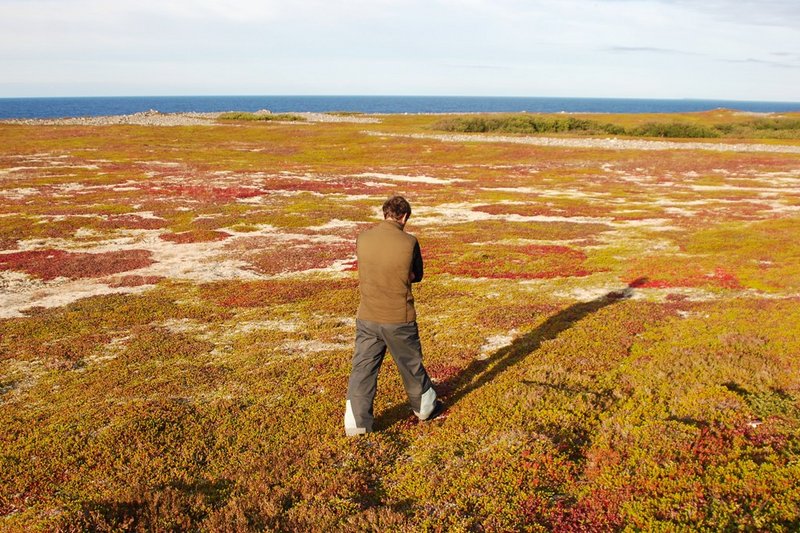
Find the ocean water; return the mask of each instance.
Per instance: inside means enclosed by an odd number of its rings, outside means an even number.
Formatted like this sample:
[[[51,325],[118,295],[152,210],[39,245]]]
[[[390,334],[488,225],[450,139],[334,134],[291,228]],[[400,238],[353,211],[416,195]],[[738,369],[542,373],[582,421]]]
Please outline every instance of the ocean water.
[[[268,109],[274,112],[323,112],[342,111],[372,113],[440,113],[463,112],[526,112],[667,113],[705,111],[720,108],[727,108],[750,112],[800,112],[800,102],[770,102],[678,99],[620,99],[598,98],[417,96],[176,96],[154,97],[65,97],[43,98],[0,98],[0,119],[19,118],[47,118],[130,114],[154,109],[163,113],[178,112],[254,111]]]

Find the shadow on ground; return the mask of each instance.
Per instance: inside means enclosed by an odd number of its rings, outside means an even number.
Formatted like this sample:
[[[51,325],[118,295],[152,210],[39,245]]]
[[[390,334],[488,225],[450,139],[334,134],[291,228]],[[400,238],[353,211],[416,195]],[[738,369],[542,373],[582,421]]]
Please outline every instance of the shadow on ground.
[[[603,308],[632,297],[636,288],[644,285],[648,278],[640,278],[633,281],[621,290],[610,292],[592,301],[574,304],[552,316],[535,329],[514,340],[512,344],[501,349],[485,359],[473,361],[457,374],[435,385],[437,391],[445,404],[445,410],[450,409],[467,395],[492,381],[499,375],[520,362],[540,347],[543,342],[553,339],[585,317]],[[409,405],[405,403],[393,406],[376,417],[375,426],[377,430],[383,429],[409,417],[411,413]]]

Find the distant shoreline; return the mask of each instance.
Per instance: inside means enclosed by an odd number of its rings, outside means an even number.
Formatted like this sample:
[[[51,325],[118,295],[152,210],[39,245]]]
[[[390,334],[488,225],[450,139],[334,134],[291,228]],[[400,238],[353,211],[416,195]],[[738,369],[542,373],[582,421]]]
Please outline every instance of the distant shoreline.
[[[651,151],[678,150],[703,150],[737,152],[755,152],[800,154],[800,146],[791,144],[770,144],[739,142],[708,142],[680,140],[663,140],[605,137],[593,137],[581,138],[540,135],[502,135],[478,133],[460,134],[427,134],[417,133],[405,134],[364,130],[361,134],[380,137],[402,137],[412,139],[423,139],[444,142],[477,142],[522,144],[561,148],[578,148],[619,150],[626,149]],[[101,126],[130,125],[160,127],[165,126],[218,126],[226,124],[216,120],[223,113],[161,113],[151,109],[147,112],[128,115],[50,119],[20,119],[0,120],[0,125],[7,124],[34,126]],[[362,115],[342,115],[299,112],[294,114],[302,116],[306,121],[275,122],[300,126],[328,122],[370,124],[380,123],[380,114]],[[451,115],[457,113],[424,113],[424,115]]]
[[[492,113],[499,112],[623,114],[700,112],[723,108],[744,112],[767,113],[800,112],[800,102],[758,102],[719,100],[621,99],[603,98],[503,97],[449,97],[339,96],[188,96],[184,97],[90,97],[0,98],[0,119],[45,119],[129,115],[156,110],[164,114],[177,113],[216,113],[234,110],[249,112],[266,109],[276,113],[301,112],[323,113],[336,112],[351,112],[369,114],[405,114]]]
[[[183,112],[163,113],[153,109],[143,112],[126,114],[45,118],[18,118],[0,119],[0,124],[31,125],[72,125],[95,126],[128,125],[157,126],[206,126],[222,124],[216,120],[226,112]],[[306,120],[292,124],[311,124],[319,122],[364,123],[380,123],[380,117],[398,115],[443,116],[508,114],[512,112],[491,112],[473,111],[469,112],[411,113],[356,113],[352,115],[345,115],[333,113],[299,112],[289,111],[280,114],[296,115],[302,117]],[[782,113],[768,112],[753,112],[725,109],[741,116],[764,117],[779,117]],[[542,114],[591,115],[613,114],[609,112],[563,112]],[[529,112],[517,112],[521,114]]]

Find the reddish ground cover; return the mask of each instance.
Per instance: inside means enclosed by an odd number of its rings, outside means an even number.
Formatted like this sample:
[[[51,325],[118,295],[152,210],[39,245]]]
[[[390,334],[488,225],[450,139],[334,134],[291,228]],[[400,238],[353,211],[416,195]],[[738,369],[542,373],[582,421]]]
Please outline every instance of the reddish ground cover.
[[[467,248],[454,246],[451,241],[431,240],[426,247],[427,267],[434,273],[441,272],[463,277],[509,279],[545,279],[559,277],[582,277],[591,274],[593,270],[583,265],[587,257],[582,251],[563,246],[545,245],[508,245],[495,243],[471,246]]]
[[[331,267],[335,262],[347,260],[355,255],[355,242],[311,243],[307,241],[290,240],[278,243],[264,239],[260,239],[264,244],[260,246],[255,246],[252,251],[242,253],[242,259],[251,265],[253,269],[260,273],[270,275],[291,272],[299,272],[312,269],[321,269]],[[351,263],[348,269],[354,269]]]
[[[189,231],[177,233],[171,233],[161,234],[160,237],[163,240],[180,244],[203,242],[211,242],[224,240],[232,236],[228,233],[219,231],[207,230],[195,230],[193,231]]]
[[[363,135],[362,130],[426,133],[437,116],[381,116],[382,124],[233,124],[194,128],[0,126],[0,203],[0,293],[6,318],[0,320],[0,528],[15,531],[207,530],[344,531],[795,531],[800,527],[798,441],[800,422],[800,261],[796,154],[575,149]],[[407,229],[421,240],[427,276],[415,289],[425,364],[447,409],[439,420],[420,424],[410,411],[401,379],[387,356],[375,406],[377,433],[348,441],[342,433],[342,416],[352,353],[358,286],[353,259],[356,233],[375,222],[380,203],[391,193],[406,194],[415,210]],[[57,278],[96,278],[90,283],[39,283]],[[151,262],[165,253],[159,269],[130,272]],[[431,182],[403,181],[402,176],[432,176]],[[566,218],[514,221],[512,215]],[[602,224],[574,218],[586,216],[609,218]]]
[[[99,253],[81,253],[50,249],[44,250],[26,251],[0,255],[0,270],[10,270],[21,271],[44,280],[50,280],[60,277],[75,279],[100,277],[145,267],[152,264],[151,253],[145,250],[130,250]]]
[[[111,287],[136,287],[146,285],[153,285],[167,278],[163,276],[148,276],[128,275],[111,279],[107,284]]]

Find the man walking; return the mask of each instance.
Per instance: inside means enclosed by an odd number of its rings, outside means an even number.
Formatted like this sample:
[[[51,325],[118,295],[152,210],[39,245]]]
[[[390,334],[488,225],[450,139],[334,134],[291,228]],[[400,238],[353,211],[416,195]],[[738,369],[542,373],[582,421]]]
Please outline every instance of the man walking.
[[[346,434],[351,436],[373,431],[373,403],[377,388],[378,373],[388,347],[401,375],[411,408],[420,420],[429,420],[439,415],[442,407],[422,362],[422,354],[411,284],[421,281],[423,274],[423,263],[419,245],[415,237],[405,232],[404,227],[411,213],[410,205],[402,196],[394,196],[383,204],[384,221],[358,235],[357,243],[360,301],[357,315],[355,349],[348,389],[344,421]]]

